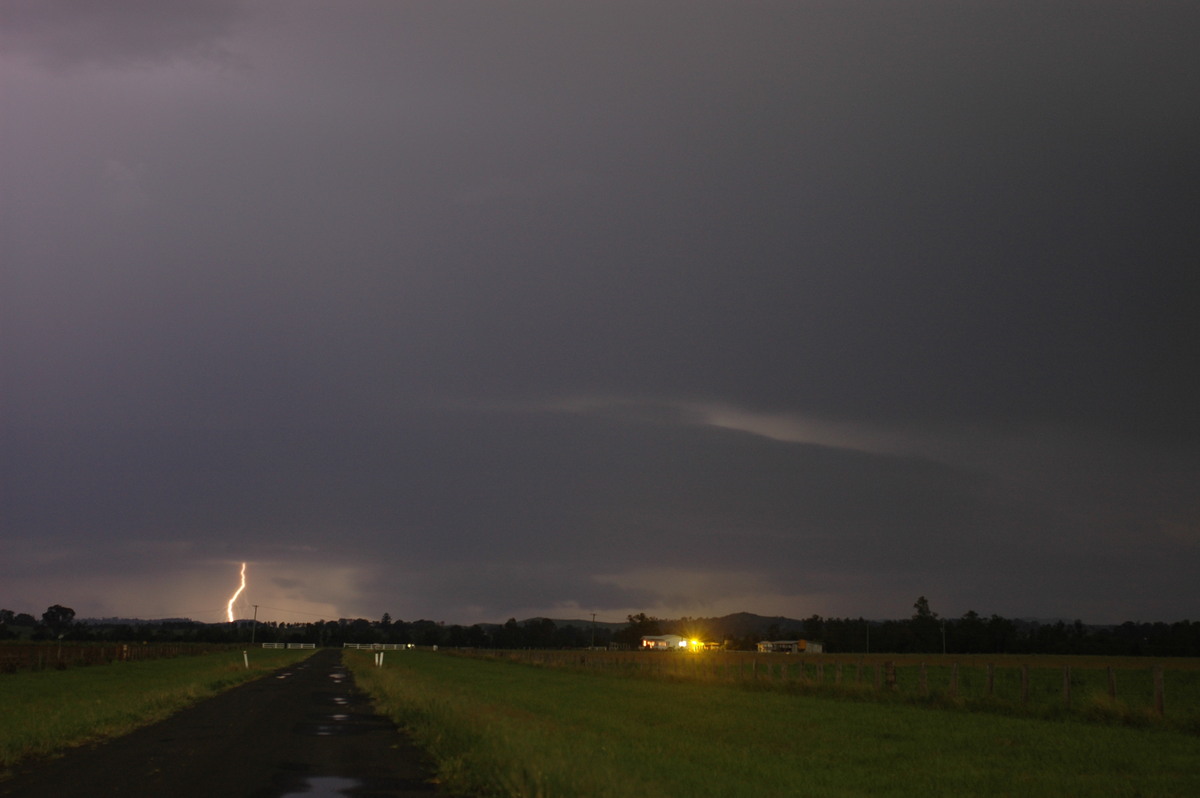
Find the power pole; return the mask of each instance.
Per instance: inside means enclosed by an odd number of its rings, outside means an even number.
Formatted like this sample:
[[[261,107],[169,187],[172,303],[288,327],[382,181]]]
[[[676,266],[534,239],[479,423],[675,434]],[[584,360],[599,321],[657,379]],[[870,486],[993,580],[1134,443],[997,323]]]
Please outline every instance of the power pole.
[[[253,646],[255,639],[256,623],[258,604],[253,605],[254,609],[254,614],[253,616],[252,627],[251,646]]]

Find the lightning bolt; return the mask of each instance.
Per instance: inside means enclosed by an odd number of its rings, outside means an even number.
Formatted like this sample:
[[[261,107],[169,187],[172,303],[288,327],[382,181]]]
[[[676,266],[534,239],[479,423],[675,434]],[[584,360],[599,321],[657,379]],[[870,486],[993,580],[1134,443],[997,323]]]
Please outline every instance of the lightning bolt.
[[[246,564],[244,561],[241,565],[240,577],[241,581],[240,585],[228,601],[227,608],[227,618],[229,622],[234,622],[233,607],[234,603],[238,597],[244,590],[246,586]]]

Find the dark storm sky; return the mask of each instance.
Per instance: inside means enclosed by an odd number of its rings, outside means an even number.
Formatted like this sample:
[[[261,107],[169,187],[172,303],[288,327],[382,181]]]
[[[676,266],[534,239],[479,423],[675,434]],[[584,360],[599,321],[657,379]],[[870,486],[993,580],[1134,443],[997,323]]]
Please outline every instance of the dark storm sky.
[[[522,617],[760,614],[901,617],[922,593],[936,612],[1078,617],[1090,622],[1195,618],[1200,551],[1200,427],[1197,398],[1200,237],[1200,6],[1191,2],[370,2],[0,2],[0,606],[37,613],[58,602],[82,615],[221,617],[244,560],[250,581],[240,610],[283,621],[357,615],[470,622]]]

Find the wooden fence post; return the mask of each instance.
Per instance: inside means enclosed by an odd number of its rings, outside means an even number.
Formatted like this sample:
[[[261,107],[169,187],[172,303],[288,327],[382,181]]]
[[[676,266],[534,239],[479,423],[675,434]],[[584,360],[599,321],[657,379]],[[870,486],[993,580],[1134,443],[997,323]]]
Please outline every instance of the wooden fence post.
[[[896,690],[896,671],[895,664],[892,660],[885,663],[886,677],[886,683],[889,690]]]
[[[835,665],[835,684],[839,686],[842,682],[842,665],[840,662]]]

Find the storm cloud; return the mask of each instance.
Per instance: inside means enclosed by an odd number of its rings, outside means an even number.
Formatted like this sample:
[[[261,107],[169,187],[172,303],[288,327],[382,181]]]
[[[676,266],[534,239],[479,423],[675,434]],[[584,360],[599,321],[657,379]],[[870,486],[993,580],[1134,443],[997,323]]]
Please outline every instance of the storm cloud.
[[[725,614],[904,616],[921,594],[940,612],[1080,617],[1091,622],[1189,617],[1200,544],[1200,430],[1195,410],[1197,209],[1200,72],[1189,35],[1200,26],[1196,4],[699,2],[326,2],[92,3],[0,1],[0,534],[0,605],[27,612],[62,602],[84,615],[221,616],[240,561],[250,562],[247,598],[281,620],[362,615],[472,622],[538,615]]]

